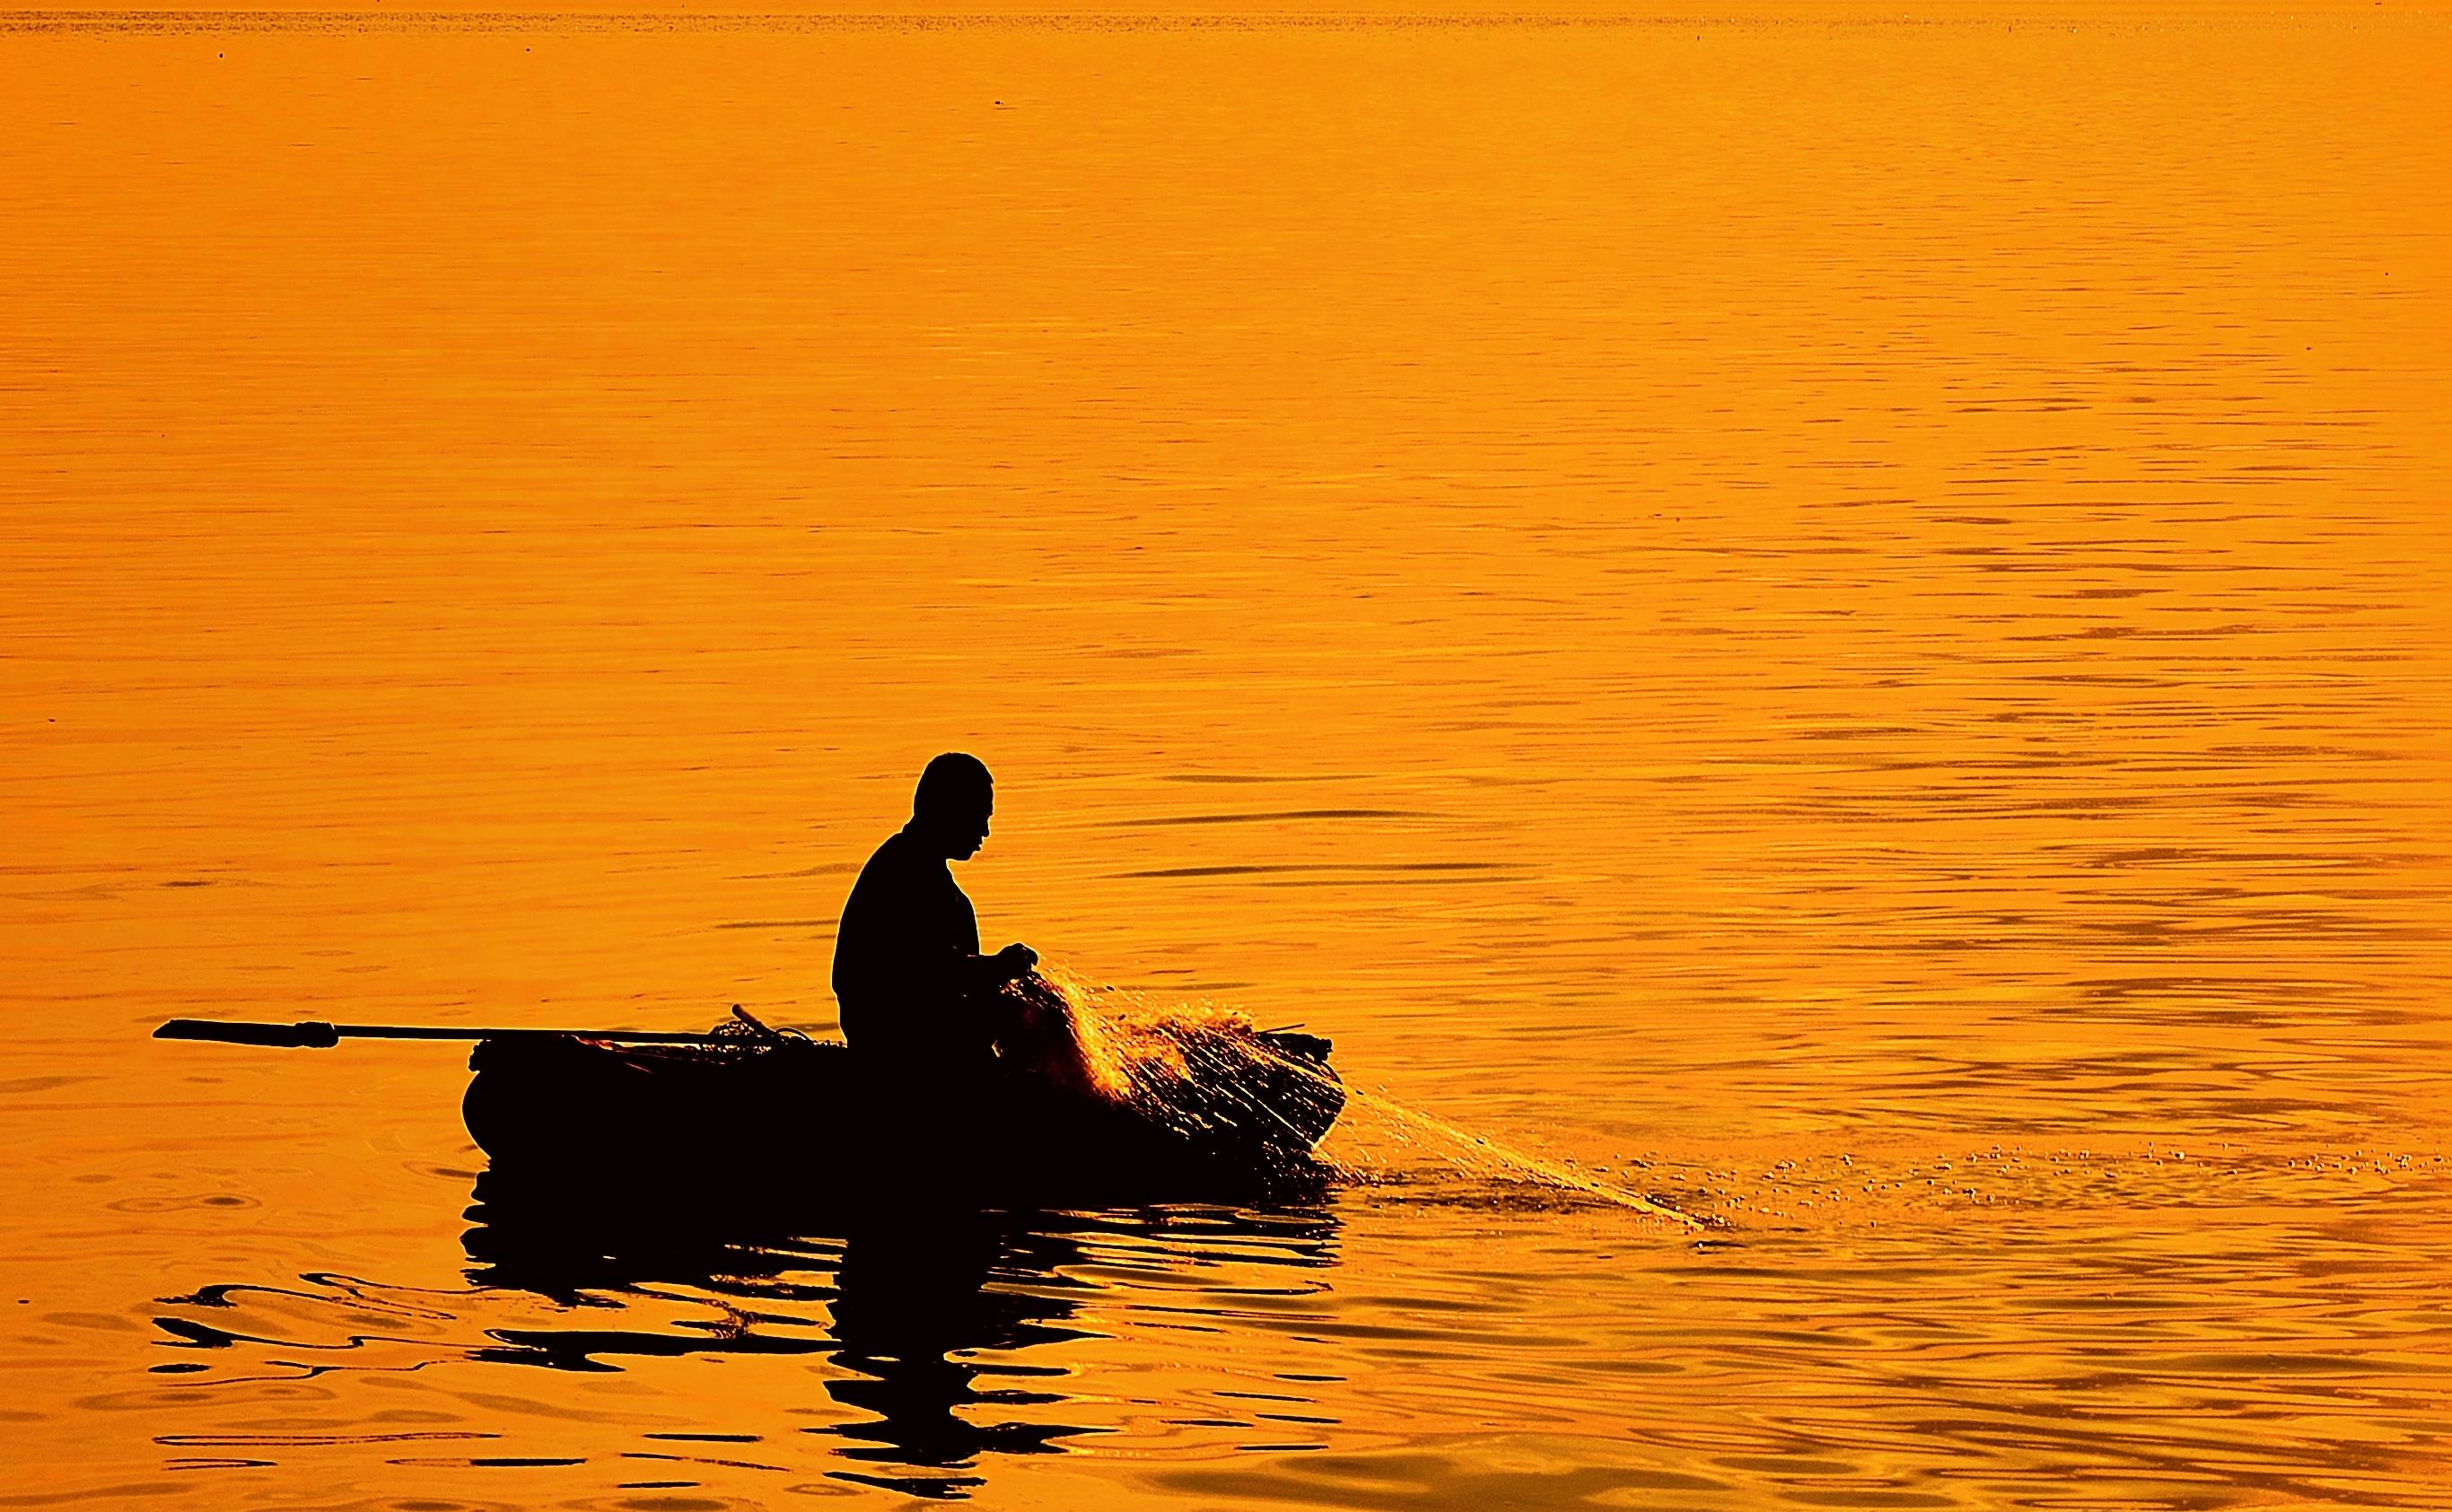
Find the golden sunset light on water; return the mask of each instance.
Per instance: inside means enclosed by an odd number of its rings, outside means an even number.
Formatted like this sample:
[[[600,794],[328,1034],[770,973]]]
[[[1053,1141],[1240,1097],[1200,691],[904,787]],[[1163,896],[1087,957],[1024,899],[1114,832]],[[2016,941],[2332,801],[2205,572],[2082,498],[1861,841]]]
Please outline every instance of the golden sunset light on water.
[[[1657,10],[801,13],[68,10],[0,12],[0,1026],[1,1507],[746,1508],[950,1500],[994,1508],[2452,1507],[2452,10],[2440,4],[1788,4]]]

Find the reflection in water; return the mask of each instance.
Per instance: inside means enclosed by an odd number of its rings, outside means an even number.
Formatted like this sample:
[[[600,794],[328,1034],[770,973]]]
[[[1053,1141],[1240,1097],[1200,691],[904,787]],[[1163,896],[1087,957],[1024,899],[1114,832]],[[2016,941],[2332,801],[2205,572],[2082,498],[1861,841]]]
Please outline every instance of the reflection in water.
[[[1084,1427],[997,1419],[1005,1408],[1058,1404],[1060,1397],[1016,1386],[979,1387],[983,1367],[957,1356],[968,1351],[1059,1343],[1081,1334],[1065,1325],[1077,1304],[990,1283],[1000,1277],[1043,1284],[1080,1253],[1061,1233],[1032,1232],[1004,1214],[951,1212],[920,1216],[907,1225],[882,1221],[861,1227],[848,1238],[840,1269],[832,1332],[841,1350],[836,1359],[860,1376],[829,1382],[826,1388],[838,1403],[875,1415],[875,1421],[838,1424],[833,1430],[857,1443],[844,1451],[851,1459],[957,1472],[987,1453],[1048,1453],[1058,1439],[1093,1430]],[[875,1476],[840,1471],[839,1478],[943,1494],[979,1482],[976,1476]],[[1002,1373],[1051,1378],[1058,1370],[1007,1366]],[[979,1408],[988,1422],[968,1422],[957,1408]]]
[[[728,1316],[719,1327],[692,1319],[676,1327],[495,1327],[472,1358],[575,1371],[620,1369],[624,1357],[798,1352],[826,1359],[845,1372],[823,1380],[825,1395],[860,1416],[810,1430],[846,1440],[840,1455],[861,1467],[830,1470],[831,1477],[926,1497],[957,1498],[984,1483],[983,1457],[1058,1452],[1063,1439],[1108,1430],[1062,1421],[1061,1358],[1021,1362],[981,1358],[1092,1337],[1076,1317],[1097,1289],[1073,1274],[1093,1261],[1084,1237],[1128,1235],[1190,1264],[1224,1244],[1241,1260],[1314,1267],[1333,1263],[1336,1220],[1319,1200],[1253,1208],[1153,1208],[1091,1213],[999,1209],[912,1200],[722,1209],[562,1201],[480,1177],[464,1243],[480,1287],[530,1291],[575,1309],[623,1308],[625,1299],[669,1299],[678,1288],[713,1303]]]

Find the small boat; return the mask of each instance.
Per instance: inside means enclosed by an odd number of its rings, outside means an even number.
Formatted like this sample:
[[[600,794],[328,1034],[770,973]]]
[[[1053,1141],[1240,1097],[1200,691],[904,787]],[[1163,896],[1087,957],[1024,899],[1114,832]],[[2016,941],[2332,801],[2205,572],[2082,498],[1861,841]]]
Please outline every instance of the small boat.
[[[1289,1031],[1256,1031],[1237,1020],[1182,1020],[1141,1028],[1124,1054],[1004,1048],[996,1071],[931,1087],[883,1081],[847,1046],[742,1021],[687,1044],[625,1044],[573,1035],[520,1034],[478,1042],[462,1117],[500,1185],[760,1192],[797,1183],[880,1192],[955,1189],[984,1195],[1155,1194],[1287,1184],[1322,1171],[1312,1151],[1344,1109],[1344,1088],[1328,1063],[1329,1040]]]
[[[993,1066],[928,1078],[888,1077],[846,1045],[768,1028],[736,1007],[735,1019],[707,1033],[172,1019],[154,1037],[279,1048],[329,1048],[351,1039],[476,1041],[462,1117],[489,1161],[492,1191],[528,1204],[800,1203],[810,1197],[972,1196],[989,1202],[1275,1191],[1316,1183],[1330,1168],[1312,1153],[1346,1105],[1327,1039],[1288,1030],[1258,1031],[1238,1015],[1192,1012],[1115,1016],[1084,1012],[1058,985],[1033,974],[980,1005],[999,1024]]]

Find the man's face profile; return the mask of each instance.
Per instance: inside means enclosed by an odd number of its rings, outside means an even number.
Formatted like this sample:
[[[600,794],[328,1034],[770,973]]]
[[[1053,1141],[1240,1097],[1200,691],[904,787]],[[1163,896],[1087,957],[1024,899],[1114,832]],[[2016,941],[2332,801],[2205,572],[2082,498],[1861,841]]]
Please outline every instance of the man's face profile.
[[[973,798],[966,798],[957,805],[946,834],[951,859],[966,859],[978,853],[990,832],[990,818],[993,809],[993,792],[984,792]]]

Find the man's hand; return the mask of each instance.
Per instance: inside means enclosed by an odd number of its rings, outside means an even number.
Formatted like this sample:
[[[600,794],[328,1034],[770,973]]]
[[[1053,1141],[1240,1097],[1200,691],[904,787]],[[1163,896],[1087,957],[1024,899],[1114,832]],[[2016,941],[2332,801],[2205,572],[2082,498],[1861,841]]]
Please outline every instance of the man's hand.
[[[1024,944],[1017,943],[1010,944],[993,957],[1003,981],[1013,981],[1027,975],[1034,970],[1038,960],[1037,953]]]

